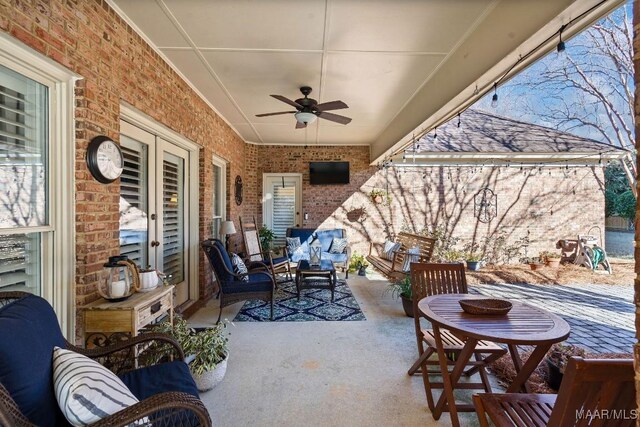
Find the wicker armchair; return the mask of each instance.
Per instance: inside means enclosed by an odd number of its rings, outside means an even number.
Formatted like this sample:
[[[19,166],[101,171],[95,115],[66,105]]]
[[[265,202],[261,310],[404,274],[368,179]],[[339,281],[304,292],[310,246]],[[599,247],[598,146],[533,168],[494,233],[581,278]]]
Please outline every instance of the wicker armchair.
[[[135,404],[92,425],[97,426],[126,426],[134,423],[138,426],[212,426],[209,414],[199,398],[187,393],[174,391],[160,393],[146,398]],[[159,363],[184,359],[184,354],[178,343],[168,335],[151,333],[140,335],[108,346],[92,349],[85,349],[77,347],[64,340],[66,348],[95,360],[115,373],[120,374],[155,365]],[[21,411],[5,384],[0,383],[0,426],[36,426]],[[8,304],[31,295],[23,292],[0,292],[0,311]],[[51,413],[51,418],[55,419],[55,415]],[[51,378],[45,380],[51,382]]]

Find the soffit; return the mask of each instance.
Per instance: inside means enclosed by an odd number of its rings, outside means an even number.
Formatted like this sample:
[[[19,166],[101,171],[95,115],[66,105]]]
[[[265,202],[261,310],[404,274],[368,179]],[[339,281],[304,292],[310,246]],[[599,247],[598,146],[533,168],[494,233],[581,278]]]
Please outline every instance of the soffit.
[[[562,13],[589,8],[597,0],[395,0],[336,0],[314,1],[270,0],[259,1],[241,0],[110,0],[111,4],[149,40],[247,142],[271,144],[371,144],[373,158],[383,154],[439,111],[502,61],[508,65],[520,46],[547,25],[566,18]],[[268,96],[277,93],[293,100],[301,97],[298,87],[306,85],[313,87],[311,96],[321,102],[339,99],[349,104],[350,109],[334,111],[354,119],[345,127],[321,119],[305,130],[296,130],[293,115],[257,118],[255,114],[291,110],[290,106]]]

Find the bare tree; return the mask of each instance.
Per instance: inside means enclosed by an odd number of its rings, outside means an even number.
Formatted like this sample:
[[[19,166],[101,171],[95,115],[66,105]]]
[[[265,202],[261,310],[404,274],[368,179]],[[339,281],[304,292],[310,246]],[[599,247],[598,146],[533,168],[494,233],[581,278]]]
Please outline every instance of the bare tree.
[[[625,4],[566,43],[567,48],[564,54],[550,53],[500,88],[502,102],[497,108],[498,113],[511,116],[515,115],[522,119],[598,140],[633,152],[635,144],[634,123],[634,95],[633,32],[630,4]],[[629,157],[620,161],[631,187],[636,196],[636,163]],[[479,104],[487,109],[490,100],[485,97]]]

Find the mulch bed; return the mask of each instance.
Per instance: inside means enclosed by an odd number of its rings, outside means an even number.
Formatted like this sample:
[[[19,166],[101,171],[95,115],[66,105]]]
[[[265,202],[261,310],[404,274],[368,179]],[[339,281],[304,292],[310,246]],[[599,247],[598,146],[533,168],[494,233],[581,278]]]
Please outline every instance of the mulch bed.
[[[489,366],[490,371],[495,374],[500,384],[506,388],[512,382],[516,375],[516,372],[510,355],[507,353]],[[552,389],[547,385],[546,380],[548,373],[547,365],[543,360],[533,373],[529,379],[530,391],[532,393],[557,394],[557,391]],[[630,359],[633,355],[626,353],[605,353],[589,354],[585,358],[608,359]],[[523,363],[527,360],[531,353],[530,351],[520,352]]]
[[[612,258],[610,262],[612,267],[612,275],[592,271],[587,268],[570,264],[566,264],[556,268],[544,267],[540,270],[533,271],[525,264],[501,265],[497,266],[489,265],[476,272],[466,271],[467,282],[472,285],[479,284],[493,284],[516,283],[571,285],[582,284],[630,285],[634,283],[635,274],[633,260],[619,259]]]

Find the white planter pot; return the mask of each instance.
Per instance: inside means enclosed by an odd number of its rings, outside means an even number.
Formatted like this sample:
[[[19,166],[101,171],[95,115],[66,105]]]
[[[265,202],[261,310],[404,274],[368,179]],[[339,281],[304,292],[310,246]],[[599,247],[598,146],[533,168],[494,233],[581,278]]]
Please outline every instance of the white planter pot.
[[[195,382],[197,387],[200,392],[204,392],[212,389],[220,383],[224,377],[226,372],[229,356],[228,356],[213,369],[213,370],[205,372],[201,375],[196,375],[192,373]]]

